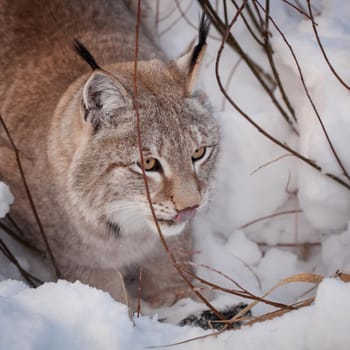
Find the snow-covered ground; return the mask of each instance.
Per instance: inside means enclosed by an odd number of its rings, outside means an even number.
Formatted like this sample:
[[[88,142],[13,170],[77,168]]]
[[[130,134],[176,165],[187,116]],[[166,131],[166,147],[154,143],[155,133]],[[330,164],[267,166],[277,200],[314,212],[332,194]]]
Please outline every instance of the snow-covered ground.
[[[331,276],[338,270],[350,274],[350,191],[323,174],[332,173],[347,181],[335,159],[300,81],[299,73],[287,47],[274,28],[270,25],[275,60],[284,86],[296,113],[298,136],[293,132],[243,63],[239,63],[227,89],[235,101],[261,126],[281,141],[317,163],[323,169],[322,174],[273,144],[246,122],[227,102],[223,106],[223,98],[217,87],[214,71],[215,59],[219,45],[218,36],[212,28],[200,85],[205,89],[212,102],[221,127],[222,148],[217,178],[217,186],[210,211],[197,218],[196,225],[196,263],[211,266],[211,270],[200,268],[198,274],[221,286],[233,287],[232,283],[218,274],[213,269],[223,272],[254,294],[262,295],[283,278],[302,272]],[[32,290],[22,283],[8,278],[20,279],[20,273],[0,254],[0,314],[0,349],[140,349],[179,342],[210,333],[193,327],[180,327],[157,320],[165,317],[173,324],[189,313],[205,308],[188,300],[183,301],[171,308],[158,310],[153,319],[143,317],[130,321],[127,308],[111,299],[108,294],[81,284],[62,281],[47,284]],[[335,279],[326,278],[317,289],[304,296],[312,285],[301,283],[285,286],[273,292],[268,299],[283,303],[293,303],[303,298],[316,295],[315,303],[310,306],[255,325],[179,345],[175,349],[315,349],[350,349],[350,285]],[[270,1],[272,16],[282,29],[294,49],[301,66],[307,86],[331,140],[346,170],[350,171],[350,92],[343,87],[330,71],[317,45],[310,21],[282,1]],[[344,81],[350,83],[350,2],[339,0],[313,0],[312,4],[322,42],[333,65]],[[183,10],[187,9],[187,20],[181,19],[172,26],[179,16],[174,0],[161,0],[159,30],[161,44],[171,57],[178,56],[197,32],[187,22],[197,23],[200,11],[195,1],[184,0],[179,3]],[[251,57],[262,66],[266,66],[261,49],[250,37],[241,21],[236,23],[233,32]],[[225,85],[232,68],[239,62],[239,57],[227,46],[222,59],[220,74]],[[37,271],[38,263],[27,258],[25,251],[3,236],[23,266],[33,272]],[[218,294],[214,303],[220,310],[241,301],[237,296]],[[0,183],[0,215],[4,215],[13,199],[4,185]],[[272,311],[271,307],[259,303],[252,310],[254,315]],[[275,213],[289,213],[259,220]],[[231,8],[230,19],[235,14]],[[305,242],[314,244],[305,247]]]

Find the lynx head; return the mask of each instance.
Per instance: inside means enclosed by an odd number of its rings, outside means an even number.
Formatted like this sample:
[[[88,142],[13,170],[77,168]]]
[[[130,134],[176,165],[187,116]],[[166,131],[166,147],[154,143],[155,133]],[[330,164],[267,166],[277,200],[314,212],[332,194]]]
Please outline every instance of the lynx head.
[[[151,198],[156,215],[165,236],[179,234],[197,211],[204,207],[207,203],[218,150],[218,128],[205,97],[203,93],[193,91],[194,84],[205,48],[205,41],[208,30],[207,24],[202,20],[199,43],[174,62],[167,64],[157,60],[138,62],[138,100],[144,164],[140,160],[133,95],[133,62],[112,65],[101,70],[91,56],[86,59],[95,64],[93,71],[81,89],[81,132],[82,136],[69,171],[69,192],[82,213],[89,222],[116,234],[124,235],[142,232],[156,232],[146,195],[142,171],[142,165],[147,176]]]

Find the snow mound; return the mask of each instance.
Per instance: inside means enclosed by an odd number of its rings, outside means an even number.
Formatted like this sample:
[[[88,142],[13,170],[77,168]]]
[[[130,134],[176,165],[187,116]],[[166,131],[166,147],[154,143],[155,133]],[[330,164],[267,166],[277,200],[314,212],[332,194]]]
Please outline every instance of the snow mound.
[[[0,339],[0,349],[13,350],[31,349],[42,350],[46,349],[105,350],[145,349],[149,346],[161,346],[160,349],[168,349],[165,345],[187,340],[210,333],[190,327],[180,327],[158,322],[156,318],[135,318],[133,323],[129,318],[127,307],[115,301],[106,293],[80,283],[70,283],[62,280],[55,283],[48,283],[36,289],[30,289],[20,282],[8,280],[0,283],[0,328],[2,332]],[[239,330],[226,332],[217,337],[209,337],[180,345],[175,349],[231,349],[234,343],[235,348],[261,350],[269,349],[304,350],[348,349],[350,334],[347,330],[350,320],[350,285],[336,280],[329,280],[322,281],[317,294],[315,305],[286,314],[282,317],[261,323]]]

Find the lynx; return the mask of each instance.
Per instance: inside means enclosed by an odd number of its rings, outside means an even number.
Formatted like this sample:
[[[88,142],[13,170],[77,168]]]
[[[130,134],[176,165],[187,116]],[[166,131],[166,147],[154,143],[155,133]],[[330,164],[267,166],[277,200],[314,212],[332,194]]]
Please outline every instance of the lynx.
[[[161,229],[170,247],[180,261],[190,260],[191,244],[191,223],[195,214],[207,204],[211,189],[218,150],[218,128],[205,95],[193,89],[206,44],[208,24],[202,19],[198,44],[189,46],[188,50],[176,60],[168,62],[151,34],[142,26],[140,35],[138,71],[138,99],[144,163],[140,161],[137,135],[133,85],[135,36],[135,16],[123,1],[92,0],[82,1],[0,0],[1,49],[0,58],[0,80],[1,114],[7,125],[19,151],[28,183],[55,259],[63,278],[72,281],[79,280],[108,292],[117,300],[125,302],[125,286],[131,299],[136,295],[133,286],[138,275],[139,267],[143,267],[143,299],[154,305],[170,305],[180,298],[189,295],[190,291],[169,260],[161,244],[147,199],[142,171],[143,167],[148,180],[151,199]],[[46,249],[27,199],[14,154],[3,131],[0,140],[0,179],[10,185],[15,197],[15,202],[11,209],[11,214],[32,244],[45,253]],[[73,49],[73,37],[81,57]]]

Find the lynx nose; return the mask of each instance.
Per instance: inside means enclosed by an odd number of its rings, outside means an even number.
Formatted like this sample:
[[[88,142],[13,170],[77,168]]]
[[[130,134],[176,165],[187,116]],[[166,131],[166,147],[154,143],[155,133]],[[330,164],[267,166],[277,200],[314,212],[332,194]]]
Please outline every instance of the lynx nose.
[[[173,220],[178,223],[184,222],[189,220],[193,218],[194,217],[196,213],[196,208],[197,210],[198,206],[193,206],[195,207],[189,207],[182,210],[178,211],[177,215],[175,216]]]

